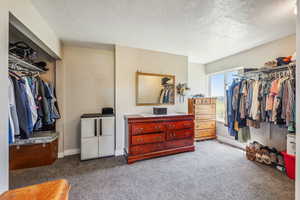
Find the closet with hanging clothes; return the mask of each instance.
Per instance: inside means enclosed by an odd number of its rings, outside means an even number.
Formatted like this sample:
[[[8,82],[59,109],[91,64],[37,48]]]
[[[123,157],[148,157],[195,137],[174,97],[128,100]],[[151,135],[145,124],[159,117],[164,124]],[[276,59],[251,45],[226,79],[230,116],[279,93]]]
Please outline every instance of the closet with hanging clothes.
[[[295,135],[296,114],[295,107],[295,72],[296,62],[290,62],[289,64],[275,67],[267,67],[248,72],[237,74],[236,77],[226,91],[226,124],[229,134],[242,143],[248,143],[246,147],[246,154],[248,159],[269,165],[277,168],[282,171],[290,169],[284,164],[283,157],[286,153],[281,149],[274,148],[275,143],[269,142],[260,142],[255,139],[252,134],[255,129],[259,129],[264,126],[268,126],[267,133],[265,133],[267,141],[271,139],[273,134],[271,127],[278,127],[281,131],[280,133],[285,140],[284,143],[287,144],[287,138],[290,135]]]
[[[295,71],[294,73],[295,63],[291,63],[288,65],[274,68],[259,70],[237,75],[236,77],[226,91],[226,98],[227,102],[226,109],[227,126],[230,134],[238,140],[239,138],[239,132],[249,132],[240,130],[247,127],[260,128],[260,123],[266,122],[287,128],[289,132],[295,132]],[[251,137],[241,134],[239,139],[246,140]]]
[[[55,84],[56,62],[57,58],[47,52],[47,49],[43,48],[43,44],[38,42],[40,40],[32,34],[14,17],[10,15],[9,38],[9,58],[8,73],[9,111],[9,121],[8,130],[10,150],[9,154],[10,170],[40,166],[53,163],[57,159],[58,149],[58,138],[59,134],[56,131],[56,120],[60,119],[60,115],[55,92]]]

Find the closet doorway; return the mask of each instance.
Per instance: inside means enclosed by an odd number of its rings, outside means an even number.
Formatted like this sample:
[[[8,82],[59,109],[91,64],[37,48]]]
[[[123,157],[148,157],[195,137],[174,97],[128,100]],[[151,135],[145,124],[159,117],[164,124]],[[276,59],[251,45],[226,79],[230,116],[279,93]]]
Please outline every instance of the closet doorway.
[[[48,48],[23,24],[10,13],[9,20],[9,67],[8,65],[9,96],[9,169],[14,170],[42,166],[51,164],[56,161],[58,154],[59,134],[56,130],[56,122],[60,117],[60,111],[56,95],[56,62],[59,58]]]

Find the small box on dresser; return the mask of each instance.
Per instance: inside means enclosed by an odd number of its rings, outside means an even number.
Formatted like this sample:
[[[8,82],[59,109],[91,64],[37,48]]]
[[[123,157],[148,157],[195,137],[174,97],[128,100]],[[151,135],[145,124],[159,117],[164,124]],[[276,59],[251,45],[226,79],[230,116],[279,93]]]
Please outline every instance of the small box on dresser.
[[[194,142],[194,115],[179,115],[169,116],[171,115],[162,116],[144,117],[140,115],[133,116],[129,115],[125,117],[125,123],[126,127],[125,134],[125,146],[124,151],[127,159],[127,163],[130,164],[136,161],[151,158],[183,152],[191,151],[195,151]]]
[[[188,100],[188,106],[189,114],[193,114],[195,117],[195,140],[200,141],[198,140],[216,139],[216,98],[193,98]]]

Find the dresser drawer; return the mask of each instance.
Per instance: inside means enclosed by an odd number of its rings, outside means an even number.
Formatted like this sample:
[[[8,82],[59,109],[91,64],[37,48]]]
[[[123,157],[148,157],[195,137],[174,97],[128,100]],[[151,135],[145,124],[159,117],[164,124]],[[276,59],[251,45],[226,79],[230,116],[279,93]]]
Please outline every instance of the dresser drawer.
[[[175,148],[185,146],[190,146],[194,144],[194,140],[191,138],[189,139],[175,140],[171,141],[167,141],[166,140],[165,145],[167,149],[171,148]]]
[[[191,121],[185,121],[171,122],[167,123],[166,126],[168,130],[175,130],[184,129],[193,128],[194,124],[194,122],[190,120]]]
[[[174,140],[178,139],[191,138],[194,136],[194,132],[193,129],[182,129],[184,130],[179,130],[169,131],[167,134],[167,140]]]
[[[138,124],[133,124],[132,127],[132,135],[136,135],[149,133],[162,132],[166,129],[165,128],[163,124],[161,123],[136,123]]]
[[[214,114],[196,114],[195,116],[195,120],[215,120],[216,119],[216,115]]]
[[[194,101],[196,105],[199,104],[215,104],[216,102],[216,98],[197,98],[199,99],[195,99],[195,101]]]
[[[154,134],[140,135],[132,136],[132,143],[130,144],[135,145],[136,145],[152,143],[156,143],[165,141],[165,134],[163,133],[157,133],[159,134]]]
[[[216,112],[216,106],[214,104],[210,104],[208,105],[195,105],[195,114],[215,114]]]
[[[204,130],[195,130],[195,137],[202,137],[215,136],[216,134],[216,129],[206,129]]]
[[[196,120],[195,123],[195,129],[214,129],[216,126],[216,121],[212,120],[206,121],[208,120]]]
[[[165,149],[165,143],[157,143],[153,144],[148,144],[132,146],[130,148],[130,153],[131,155],[135,155],[144,154],[156,151],[159,151]]]

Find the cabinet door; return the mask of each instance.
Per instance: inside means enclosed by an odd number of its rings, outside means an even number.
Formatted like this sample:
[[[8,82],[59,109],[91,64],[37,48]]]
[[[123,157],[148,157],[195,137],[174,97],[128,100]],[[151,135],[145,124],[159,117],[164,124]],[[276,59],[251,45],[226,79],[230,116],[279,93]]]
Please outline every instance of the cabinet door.
[[[99,157],[99,149],[98,145],[99,141],[99,137],[98,136],[96,137],[83,138],[81,141],[81,160],[83,160],[95,158]]]
[[[112,135],[113,136],[108,135],[104,135],[99,137],[99,156],[101,157],[110,156],[114,155],[114,147],[115,149],[114,140],[114,136]]]
[[[85,118],[81,119],[81,138],[84,138],[93,137],[97,136],[98,132],[97,134],[98,121],[97,118]]]
[[[114,117],[101,117],[103,118],[99,119],[100,129],[100,136],[114,136],[115,128],[114,121]]]

